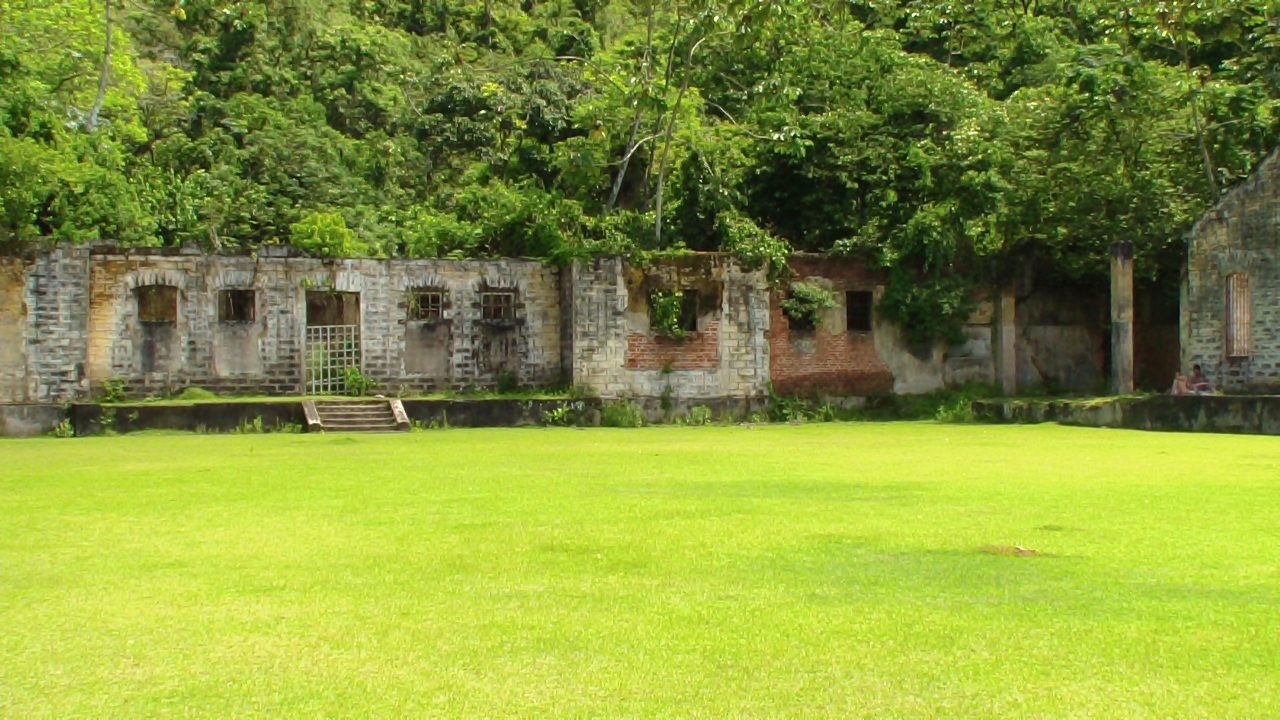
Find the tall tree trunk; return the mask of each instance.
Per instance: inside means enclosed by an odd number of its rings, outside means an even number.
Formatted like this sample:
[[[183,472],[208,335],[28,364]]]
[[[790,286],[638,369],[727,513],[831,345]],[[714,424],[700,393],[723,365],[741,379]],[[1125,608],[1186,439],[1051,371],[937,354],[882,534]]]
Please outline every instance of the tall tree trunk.
[[[606,207],[606,212],[612,211],[616,204],[632,157],[638,146],[638,137],[643,114],[644,103],[637,99],[635,109],[625,152],[614,180]],[[649,4],[646,15],[646,43],[642,61],[642,71],[645,83],[643,92],[647,94],[651,92],[652,70],[652,47],[654,31],[654,6]]]
[[[105,38],[104,51],[97,93],[85,125],[87,131],[91,133],[96,130],[110,77],[110,67],[113,33],[111,7],[111,0],[104,0]]]
[[[1198,94],[1198,88],[1194,87],[1197,81],[1192,65],[1190,53],[1189,41],[1183,33],[1179,42],[1184,68],[1191,88],[1190,105],[1196,140],[1200,150],[1204,170],[1212,196],[1215,200],[1222,192],[1216,177],[1213,159],[1205,137],[1205,133],[1199,109]]]
[[[655,197],[655,247],[661,247],[663,226],[662,215],[665,176],[669,153],[680,108],[691,81],[691,68],[694,55],[697,49],[709,36],[704,36],[691,46],[687,56],[681,86],[671,111],[671,115],[665,129],[663,147],[660,156],[657,174]]]

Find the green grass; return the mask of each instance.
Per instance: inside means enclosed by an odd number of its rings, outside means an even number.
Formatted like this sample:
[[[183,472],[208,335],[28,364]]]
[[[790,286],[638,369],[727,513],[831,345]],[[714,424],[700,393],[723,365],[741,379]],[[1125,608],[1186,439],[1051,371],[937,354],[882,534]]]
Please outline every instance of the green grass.
[[[395,435],[144,436],[0,442],[0,717],[71,717],[934,717],[1257,718],[1274,716],[1280,691],[1280,445],[1274,438],[1148,433],[1058,427],[873,423],[709,428],[461,430]],[[1016,546],[1038,553],[1030,558],[1002,553]]]

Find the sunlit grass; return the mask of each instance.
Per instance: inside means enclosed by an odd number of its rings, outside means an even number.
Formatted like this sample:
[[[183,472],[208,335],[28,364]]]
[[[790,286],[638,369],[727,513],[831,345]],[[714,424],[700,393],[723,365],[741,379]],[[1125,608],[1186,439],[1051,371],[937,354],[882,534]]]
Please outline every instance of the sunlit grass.
[[[723,428],[459,430],[392,435],[140,436],[0,443],[0,717],[604,716],[609,717],[1269,717],[1280,692],[1280,444],[1272,438],[1146,433],[1039,426],[999,427],[871,423]]]

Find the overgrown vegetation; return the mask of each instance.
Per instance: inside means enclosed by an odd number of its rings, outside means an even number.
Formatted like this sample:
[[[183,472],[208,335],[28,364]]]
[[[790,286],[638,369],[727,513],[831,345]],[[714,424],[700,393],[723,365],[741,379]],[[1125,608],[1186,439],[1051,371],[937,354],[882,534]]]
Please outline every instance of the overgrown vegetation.
[[[174,397],[175,400],[186,401],[209,401],[218,399],[217,395],[211,391],[197,386],[188,386]]]
[[[650,293],[649,299],[650,307],[650,330],[657,335],[678,341],[684,339],[686,332],[681,323],[684,299],[684,291],[677,289],[671,290],[656,290]]]
[[[643,410],[634,402],[627,400],[619,400],[604,403],[601,409],[601,425],[605,427],[632,428],[642,427],[645,423]]]
[[[379,384],[372,378],[363,373],[359,368],[351,367],[343,369],[343,374],[346,393],[351,396],[361,397],[370,395],[371,393],[379,388]]]
[[[818,326],[822,312],[835,306],[835,298],[832,292],[818,285],[804,282],[792,282],[786,295],[779,303],[783,312],[789,318],[791,329],[802,330],[812,330]]]
[[[1240,179],[1280,135],[1280,27],[1268,2],[1038,2],[850,1],[584,0],[573,3],[493,1],[145,0],[123,4],[49,0],[0,0],[0,252],[13,253],[54,241],[249,249],[291,241],[318,256],[452,257],[529,256],[559,263],[592,252],[730,251],[782,281],[789,250],[854,256],[891,272],[880,310],[922,344],[952,335],[965,315],[967,291],[1025,268],[1087,285],[1105,279],[1107,249],[1117,240],[1133,241],[1140,281],[1175,286],[1185,228],[1226,186]]]
[[[127,393],[124,380],[120,378],[108,378],[103,381],[100,393],[99,398],[102,403],[119,403],[127,400]]]

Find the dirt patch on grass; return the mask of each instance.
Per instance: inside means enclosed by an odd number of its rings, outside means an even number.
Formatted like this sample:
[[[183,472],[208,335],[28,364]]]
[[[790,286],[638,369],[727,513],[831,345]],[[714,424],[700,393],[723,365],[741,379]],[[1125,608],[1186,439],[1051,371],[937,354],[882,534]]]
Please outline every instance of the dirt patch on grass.
[[[1021,546],[1015,545],[989,545],[978,548],[979,553],[1000,556],[1023,557],[1035,557],[1043,555],[1039,551]]]

